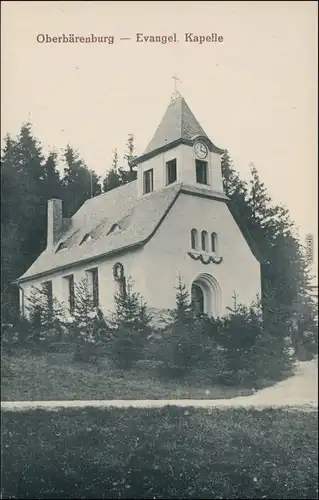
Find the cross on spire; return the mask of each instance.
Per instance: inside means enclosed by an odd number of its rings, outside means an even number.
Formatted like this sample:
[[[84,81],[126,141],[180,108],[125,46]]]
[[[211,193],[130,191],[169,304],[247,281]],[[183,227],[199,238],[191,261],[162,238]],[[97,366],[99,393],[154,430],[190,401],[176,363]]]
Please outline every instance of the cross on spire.
[[[177,82],[178,82],[182,83],[179,77],[176,74],[172,77],[174,81],[174,91],[171,99],[174,100],[180,97],[181,97],[181,93],[177,90]]]

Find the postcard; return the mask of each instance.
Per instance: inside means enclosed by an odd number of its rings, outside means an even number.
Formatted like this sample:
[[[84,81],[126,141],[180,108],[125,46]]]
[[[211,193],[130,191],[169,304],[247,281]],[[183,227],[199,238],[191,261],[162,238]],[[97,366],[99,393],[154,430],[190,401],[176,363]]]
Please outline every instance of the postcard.
[[[316,441],[318,324],[318,250],[317,95],[318,91],[317,4],[311,1],[145,1],[3,1],[1,39],[1,264],[3,461],[2,498],[318,498]]]

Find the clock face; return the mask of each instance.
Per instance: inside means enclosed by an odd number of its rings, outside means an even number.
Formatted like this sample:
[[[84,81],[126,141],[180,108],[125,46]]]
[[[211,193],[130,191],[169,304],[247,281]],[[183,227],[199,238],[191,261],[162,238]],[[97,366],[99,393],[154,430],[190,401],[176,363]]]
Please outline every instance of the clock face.
[[[195,153],[197,157],[201,159],[205,159],[208,155],[208,149],[206,145],[202,142],[199,141],[195,143],[194,148]]]

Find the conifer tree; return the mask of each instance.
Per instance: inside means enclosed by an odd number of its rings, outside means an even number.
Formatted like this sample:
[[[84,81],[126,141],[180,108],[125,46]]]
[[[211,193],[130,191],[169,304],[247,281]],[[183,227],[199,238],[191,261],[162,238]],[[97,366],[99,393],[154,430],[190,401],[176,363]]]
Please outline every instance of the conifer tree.
[[[134,162],[136,158],[135,152],[135,148],[134,135],[130,133],[128,136],[127,143],[127,152],[124,157],[127,161],[128,166],[131,174],[133,173],[134,163]]]
[[[117,149],[116,148],[113,152],[112,167],[106,174],[103,181],[103,191],[105,192],[109,191],[118,187],[122,184],[119,166],[119,161]]]
[[[107,172],[103,182],[103,191],[105,192],[109,191],[134,180],[137,178],[137,173],[134,169],[134,163],[136,158],[135,151],[135,147],[134,138],[133,134],[129,134],[128,137],[126,146],[127,150],[123,158],[127,161],[128,170],[122,166],[119,166],[119,159],[117,149],[114,150],[113,155],[112,168]]]
[[[75,284],[74,304],[72,309],[71,316],[73,320],[72,326],[74,331],[77,336],[82,335],[82,340],[86,341],[90,339],[92,340],[94,336],[94,329],[96,322],[97,312],[94,303],[87,276]]]
[[[1,156],[1,180],[2,186],[1,207],[2,211],[1,224],[2,277],[1,296],[1,309],[4,321],[13,322],[18,319],[18,288],[11,283],[23,274],[26,270],[46,247],[47,225],[47,200],[53,197],[62,198],[66,206],[65,215],[72,215],[91,194],[96,195],[101,192],[98,176],[94,172],[90,172],[84,163],[72,149],[68,146],[65,152],[66,167],[63,182],[60,177],[57,165],[57,152],[51,151],[45,161],[40,142],[33,136],[32,126],[29,122],[23,124],[17,137],[13,138],[7,135],[4,140],[4,146]]]
[[[16,164],[16,168],[27,173],[30,180],[36,182],[44,179],[44,172],[43,165],[44,159],[41,145],[33,135],[32,130],[32,126],[30,122],[23,124],[20,131],[17,142],[18,150],[18,163]]]
[[[124,169],[125,168],[120,169],[120,173],[121,183],[123,184],[136,180],[137,176],[137,173],[135,169],[134,171],[135,158],[136,160],[135,150],[134,135],[129,133],[126,146],[127,147],[127,151],[123,158],[125,158],[127,162],[128,170]]]
[[[57,156],[58,156],[56,151],[51,151],[48,156],[44,165],[44,177],[45,195],[47,200],[54,198],[63,198],[63,189],[57,164]]]
[[[182,376],[197,364],[201,360],[203,360],[203,354],[209,342],[207,338],[203,335],[204,331],[204,318],[196,314],[190,299],[189,293],[179,274],[177,278],[176,295],[176,307],[170,313],[173,322],[168,325],[164,333],[164,349],[160,350],[160,354],[163,362],[164,374],[174,376]]]
[[[64,313],[63,304],[54,297],[53,296],[51,304],[48,300],[47,288],[43,285],[39,288],[32,286],[30,295],[28,297],[27,307],[31,324],[39,329],[38,333],[46,334],[46,330],[57,326],[63,318]]]
[[[241,180],[233,165],[230,154],[226,151],[222,158],[222,170],[226,194],[231,198],[229,208],[239,214],[238,224],[246,227],[259,248],[262,259],[261,265],[264,311],[267,317],[272,319],[274,334],[286,335],[287,331],[284,326],[291,317],[292,311],[295,303],[303,300],[307,292],[308,273],[306,263],[303,255],[296,228],[290,217],[289,212],[285,207],[273,203],[264,184],[260,179],[258,172],[254,164],[250,164],[251,178],[248,184]]]
[[[95,172],[89,170],[82,158],[80,158],[79,153],[68,144],[64,152],[64,160],[66,165],[64,169],[63,184],[65,188],[66,208],[67,216],[71,217],[83,204],[86,200],[99,194],[101,194],[101,187],[99,182],[99,178]]]
[[[142,357],[147,338],[150,333],[150,323],[152,318],[147,309],[147,305],[139,293],[133,290],[133,283],[129,277],[126,282],[125,292],[123,289],[114,295],[115,304],[115,311],[112,316],[111,323],[116,330],[113,339],[112,347],[113,359],[118,366],[124,368],[130,368],[136,361]]]
[[[185,284],[184,284],[179,273],[177,278],[176,295],[176,307],[171,312],[171,316],[174,322],[184,326],[188,326],[194,323],[195,316],[194,309],[193,309],[188,291]]]
[[[32,134],[31,124],[22,124],[20,133],[16,139],[6,136],[1,158],[1,171],[2,193],[1,200],[2,216],[1,220],[2,280],[1,294],[3,317],[13,322],[18,316],[17,310],[18,300],[18,290],[11,282],[24,272],[39,254],[45,245],[45,236],[42,225],[45,218],[46,207],[43,202],[43,157],[41,148],[37,141]]]

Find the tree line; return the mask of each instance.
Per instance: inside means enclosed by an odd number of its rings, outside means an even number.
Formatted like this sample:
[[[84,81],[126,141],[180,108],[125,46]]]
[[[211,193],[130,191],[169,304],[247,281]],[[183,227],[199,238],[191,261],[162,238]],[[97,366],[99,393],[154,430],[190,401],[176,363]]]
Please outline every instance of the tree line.
[[[47,200],[56,197],[63,200],[64,217],[71,217],[86,200],[115,188],[136,178],[136,172],[133,167],[135,156],[134,134],[128,135],[126,152],[124,158],[126,164],[120,165],[118,151],[114,150],[111,168],[107,168],[104,177],[99,176],[95,171],[89,168],[77,150],[67,144],[63,151],[61,163],[57,150],[52,150],[45,156],[40,142],[33,134],[31,122],[22,124],[19,134],[15,137],[5,135],[1,158],[1,253],[2,257],[1,282],[1,304],[2,322],[14,322],[18,314],[18,289],[11,283],[24,273],[46,247],[47,221]]]
[[[128,134],[127,149],[124,156],[125,164],[120,164],[118,150],[114,150],[111,164],[102,177],[88,167],[77,150],[67,145],[63,152],[63,171],[59,168],[57,151],[51,151],[45,156],[39,140],[34,137],[31,123],[22,124],[20,132],[16,138],[5,136],[1,159],[1,176],[2,186],[1,207],[2,211],[1,224],[2,277],[1,296],[2,322],[12,322],[16,319],[18,312],[17,288],[11,285],[15,279],[24,273],[46,246],[46,212],[48,199],[57,197],[63,200],[64,210],[64,217],[71,217],[86,200],[136,179],[135,160],[135,147],[133,134]],[[309,321],[309,311],[312,307],[308,294],[309,272],[301,243],[294,223],[287,208],[272,201],[254,165],[250,165],[250,181],[244,181],[236,170],[229,152],[225,151],[222,157],[222,169],[224,188],[231,201],[229,207],[240,224],[251,234],[262,256],[262,277],[263,303],[265,312],[278,322],[278,326],[285,323],[297,310],[300,318],[300,304],[303,305],[303,321]]]

